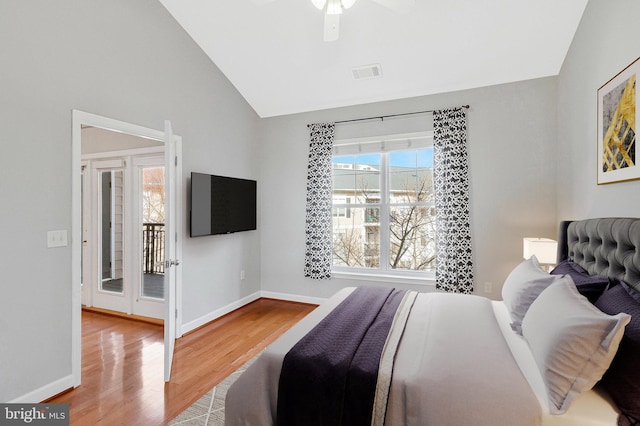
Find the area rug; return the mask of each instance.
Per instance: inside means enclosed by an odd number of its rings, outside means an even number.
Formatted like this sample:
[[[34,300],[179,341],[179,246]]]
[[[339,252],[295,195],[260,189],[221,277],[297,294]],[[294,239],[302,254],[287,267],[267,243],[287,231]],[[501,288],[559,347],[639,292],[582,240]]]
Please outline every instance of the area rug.
[[[223,426],[225,417],[224,412],[225,397],[228,389],[231,385],[246,369],[250,365],[256,360],[259,355],[257,355],[241,366],[235,371],[175,418],[167,425],[172,426]]]

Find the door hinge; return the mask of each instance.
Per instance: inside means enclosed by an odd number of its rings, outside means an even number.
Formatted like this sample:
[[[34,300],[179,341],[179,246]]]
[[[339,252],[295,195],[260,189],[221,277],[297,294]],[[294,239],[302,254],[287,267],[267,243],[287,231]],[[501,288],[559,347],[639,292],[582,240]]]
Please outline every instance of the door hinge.
[[[180,263],[181,262],[177,259],[173,260],[165,260],[164,265],[166,270],[173,266],[178,266]]]
[[[175,156],[175,165],[177,168],[178,164],[178,158],[179,157]]]

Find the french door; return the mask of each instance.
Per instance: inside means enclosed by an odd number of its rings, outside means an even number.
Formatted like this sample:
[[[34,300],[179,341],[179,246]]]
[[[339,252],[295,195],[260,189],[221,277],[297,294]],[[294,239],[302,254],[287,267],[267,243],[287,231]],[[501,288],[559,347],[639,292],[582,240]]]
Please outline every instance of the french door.
[[[89,225],[84,230],[83,259],[88,267],[83,267],[83,301],[85,305],[154,318],[163,319],[165,314],[164,304],[165,300],[165,245],[166,241],[165,210],[165,160],[163,155],[143,155],[85,162],[91,166],[91,183],[84,181],[85,197],[92,200],[83,207],[83,221]]]

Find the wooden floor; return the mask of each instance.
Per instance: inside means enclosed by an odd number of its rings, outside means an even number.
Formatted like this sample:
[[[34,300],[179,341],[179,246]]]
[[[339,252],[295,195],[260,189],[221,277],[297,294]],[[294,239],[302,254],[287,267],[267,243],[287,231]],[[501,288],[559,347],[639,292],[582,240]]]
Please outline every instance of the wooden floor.
[[[82,385],[49,401],[56,403],[65,402],[70,404],[71,425],[164,425],[245,362],[250,359],[313,309],[315,305],[260,299],[178,339],[176,343],[171,379],[169,383],[163,382],[163,330],[161,326],[84,311],[82,318]]]

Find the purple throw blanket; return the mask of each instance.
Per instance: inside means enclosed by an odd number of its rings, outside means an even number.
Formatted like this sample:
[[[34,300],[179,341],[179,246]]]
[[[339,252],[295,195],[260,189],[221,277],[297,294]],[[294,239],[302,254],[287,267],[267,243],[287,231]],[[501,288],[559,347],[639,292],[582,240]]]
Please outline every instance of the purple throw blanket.
[[[290,350],[284,358],[279,382],[277,408],[277,426],[304,425],[370,425],[371,421],[380,357],[397,309],[406,291],[384,288],[358,287],[353,292]]]

